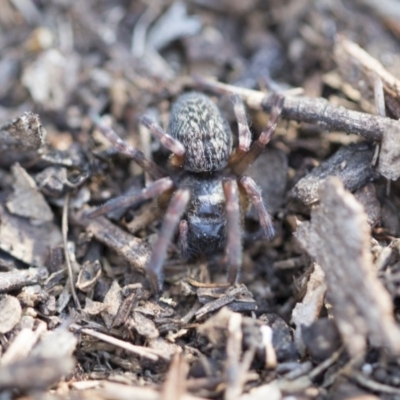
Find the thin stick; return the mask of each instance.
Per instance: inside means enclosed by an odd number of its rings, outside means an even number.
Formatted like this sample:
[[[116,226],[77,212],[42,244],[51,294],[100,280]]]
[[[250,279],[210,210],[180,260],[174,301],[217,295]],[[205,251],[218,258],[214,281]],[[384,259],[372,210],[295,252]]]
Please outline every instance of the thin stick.
[[[285,99],[282,111],[282,118],[302,122],[313,123],[321,125],[327,130],[340,130],[349,133],[355,133],[360,135],[366,139],[372,141],[378,141],[382,140],[384,132],[390,129],[395,129],[400,130],[400,126],[398,121],[388,118],[355,111],[349,110],[343,107],[337,107],[330,104],[326,99],[320,98],[294,97],[284,93]],[[235,93],[241,96],[250,108],[270,112],[274,104],[274,94],[267,94],[257,91],[238,87],[231,85],[221,83],[211,79],[201,78],[196,78],[198,85],[199,86],[218,94],[230,94]]]
[[[65,197],[64,202],[62,218],[62,232],[64,252],[65,260],[66,260],[69,279],[71,292],[76,308],[80,310],[81,306],[75,289],[74,275],[73,274],[72,267],[69,255],[67,238],[68,232],[68,214],[69,200],[70,196],[68,192]]]
[[[105,334],[88,328],[84,328],[76,324],[72,324],[71,328],[82,333],[96,338],[102,341],[113,345],[135,354],[153,361],[158,361],[160,358],[166,360],[170,359],[163,352],[148,348],[142,346],[134,345],[130,343]]]

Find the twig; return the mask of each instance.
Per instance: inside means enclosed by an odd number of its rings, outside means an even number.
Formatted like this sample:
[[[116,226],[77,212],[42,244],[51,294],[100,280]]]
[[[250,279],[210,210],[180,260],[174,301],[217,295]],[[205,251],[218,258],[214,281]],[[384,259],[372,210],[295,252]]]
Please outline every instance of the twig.
[[[312,370],[308,375],[308,376],[311,380],[315,378],[319,375],[325,370],[327,369],[337,361],[338,361],[344,350],[344,349],[343,345],[341,348],[336,351],[328,358]]]
[[[296,97],[284,94],[285,97],[281,117],[285,119],[294,120],[300,122],[314,123],[322,126],[327,130],[340,130],[349,133],[355,133],[360,135],[370,141],[380,141],[385,131],[389,129],[395,129],[400,131],[400,125],[398,121],[383,117],[355,111],[349,110],[343,107],[337,107],[330,104],[326,99],[318,98]],[[205,78],[196,78],[197,84],[202,87],[218,94],[230,94],[234,93],[240,95],[249,107],[258,110],[271,111],[275,97],[273,93],[267,94],[257,91],[234,86],[218,82],[214,80]]]
[[[381,393],[392,394],[399,396],[400,394],[400,389],[384,384],[374,381],[366,377],[361,373],[357,371],[351,371],[345,373],[350,379],[354,380],[361,386],[372,391]]]
[[[88,219],[86,215],[87,211],[71,212],[71,218],[75,224],[85,228],[87,231],[92,233],[97,240],[115,251],[129,262],[132,267],[143,273],[151,252],[150,246],[144,241],[131,235],[111,222],[106,217],[99,217],[93,220]]]
[[[65,197],[63,210],[62,221],[62,232],[63,240],[64,254],[67,265],[67,267],[69,278],[71,293],[74,300],[75,305],[77,309],[81,309],[81,307],[77,294],[75,290],[74,282],[74,278],[73,274],[72,267],[69,255],[67,238],[68,232],[68,215],[69,197],[70,197],[68,192]]]
[[[26,270],[14,270],[7,272],[2,272],[0,275],[0,294],[18,290],[26,286],[33,285],[43,280],[44,281],[48,276],[48,272],[46,268],[40,267],[42,268],[30,268]]]
[[[77,324],[72,324],[71,329],[75,330],[87,335],[91,336],[100,340],[118,347],[142,357],[146,358],[153,361],[157,361],[161,359],[169,361],[169,357],[168,357],[161,351],[140,346],[134,345],[130,343],[91,329],[81,327]]]

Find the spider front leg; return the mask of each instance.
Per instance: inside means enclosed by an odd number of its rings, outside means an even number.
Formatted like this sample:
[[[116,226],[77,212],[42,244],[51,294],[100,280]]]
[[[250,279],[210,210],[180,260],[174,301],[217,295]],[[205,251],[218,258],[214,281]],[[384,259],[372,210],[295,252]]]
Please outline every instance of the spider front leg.
[[[231,285],[236,284],[239,278],[242,261],[242,254],[241,231],[240,221],[241,217],[240,212],[238,186],[236,180],[231,179],[224,181],[223,186],[226,204],[227,237],[226,250],[226,256],[228,264],[228,280]]]
[[[238,94],[234,94],[231,98],[234,107],[234,111],[235,115],[238,125],[238,140],[239,142],[237,150],[239,154],[242,152],[248,152],[251,144],[251,134],[246,115],[245,107],[242,99]]]
[[[88,218],[92,219],[97,217],[108,213],[112,211],[129,207],[142,201],[157,197],[163,193],[173,188],[174,184],[171,178],[167,177],[166,178],[162,178],[150,184],[150,185],[139,192],[134,193],[120,196],[112,199],[87,214]]]
[[[282,111],[284,99],[282,95],[277,94],[274,102],[269,121],[266,127],[261,133],[258,139],[251,144],[250,148],[247,152],[239,149],[235,151],[229,161],[229,164],[236,175],[242,175],[245,171],[259,156],[270,140],[276,128],[277,123]]]
[[[149,117],[145,115],[140,120],[143,125],[156,137],[157,137],[164,146],[173,153],[172,164],[175,166],[182,166],[186,152],[185,148],[182,143],[174,138],[166,132],[153,120]]]
[[[168,246],[172,240],[174,233],[190,199],[190,191],[187,189],[178,189],[173,195],[170,201],[164,217],[159,235],[154,247],[148,264],[146,270],[151,286],[153,293],[157,293],[161,292],[164,278],[163,273],[163,263],[166,257]]]
[[[273,224],[272,218],[265,206],[261,195],[261,191],[253,179],[248,176],[243,176],[239,182],[240,186],[244,189],[253,205],[257,213],[259,221],[265,237],[269,240],[273,238],[275,234],[275,230]]]
[[[163,177],[168,175],[152,161],[146,158],[142,151],[130,145],[125,142],[117,135],[113,129],[108,126],[102,121],[100,115],[92,113],[91,118],[92,120],[103,135],[110,141],[113,146],[117,151],[130,157],[150,175],[155,180]]]

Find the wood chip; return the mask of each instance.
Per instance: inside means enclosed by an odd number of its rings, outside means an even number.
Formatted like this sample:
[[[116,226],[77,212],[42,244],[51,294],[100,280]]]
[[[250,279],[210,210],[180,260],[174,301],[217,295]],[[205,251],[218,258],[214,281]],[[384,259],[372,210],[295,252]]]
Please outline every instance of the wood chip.
[[[11,169],[14,178],[13,191],[6,204],[7,208],[10,213],[31,219],[32,223],[38,224],[44,222],[52,221],[54,217],[53,212],[43,196],[39,191],[33,178],[28,174],[29,173],[16,162]]]
[[[62,240],[60,228],[51,222],[43,223],[39,225],[34,225],[24,218],[12,215],[0,203],[0,249],[1,249],[27,264],[42,267],[45,265],[51,247],[58,245]]]
[[[326,290],[326,286],[324,272],[318,264],[314,263],[314,270],[310,276],[309,280],[307,283],[306,293],[302,301],[297,303],[292,312],[291,322],[296,326],[294,334],[294,341],[300,354],[304,356],[306,348],[302,336],[302,330],[304,326],[309,326],[318,319],[321,310],[323,306]]]
[[[45,280],[48,276],[48,272],[46,268],[30,268],[26,270],[15,270],[8,272],[0,272],[0,294],[9,292],[20,289],[23,287],[30,285],[33,285]]]
[[[150,319],[144,316],[142,313],[138,312],[133,312],[132,319],[132,323],[133,327],[137,332],[140,335],[146,338],[150,339],[154,339],[158,337],[159,337],[159,333],[154,322]]]
[[[0,126],[0,165],[7,166],[17,161],[26,161],[33,158],[38,157],[38,151],[45,145],[46,137],[46,132],[41,123],[38,115],[30,112],[27,112],[10,122]]]
[[[388,179],[393,180],[397,180],[400,176],[400,146],[399,142],[400,130],[400,122],[396,120],[397,124],[392,126],[384,132],[381,144],[378,166],[377,169],[382,175]]]
[[[16,297],[8,295],[4,295],[3,297],[0,297],[0,333],[4,334],[10,332],[20,320],[22,313],[22,309],[20,303]]]
[[[381,221],[381,207],[377,195],[375,186],[371,183],[361,188],[354,193],[355,198],[362,204],[366,213],[368,218],[368,222],[372,228],[375,226]]]
[[[290,193],[291,197],[302,202],[307,205],[317,202],[319,199],[319,189],[329,176],[336,176],[342,181],[346,189],[353,191],[357,190],[376,177],[376,173],[371,164],[374,152],[373,148],[364,142],[341,147],[335,154],[315,168],[307,175],[296,184]]]
[[[371,340],[376,346],[386,346],[395,354],[400,354],[400,344],[398,340],[400,331],[393,318],[393,306],[389,294],[374,274],[370,244],[370,231],[366,215],[361,204],[356,201],[353,195],[344,190],[343,184],[336,178],[329,178],[320,188],[320,206],[311,213],[311,222],[304,222],[298,229],[295,235],[302,245],[314,258],[324,271],[328,289],[328,298],[333,306],[333,313],[343,340],[350,354],[357,356],[365,352],[367,339]]]
[[[117,314],[120,306],[122,303],[122,297],[121,288],[117,281],[113,281],[111,286],[104,299],[104,304],[106,308],[102,315],[105,325],[110,329]]]

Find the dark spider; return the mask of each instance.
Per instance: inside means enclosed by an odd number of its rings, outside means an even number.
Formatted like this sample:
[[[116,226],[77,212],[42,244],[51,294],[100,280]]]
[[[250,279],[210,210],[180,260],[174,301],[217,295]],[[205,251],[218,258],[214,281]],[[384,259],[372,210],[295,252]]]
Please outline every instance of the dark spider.
[[[247,167],[259,156],[274,132],[283,104],[283,97],[277,95],[268,125],[256,140],[252,143],[243,102],[239,96],[232,96],[235,115],[238,123],[239,139],[238,147],[232,152],[232,134],[229,126],[209,97],[196,92],[190,92],[180,96],[172,107],[168,134],[148,116],[141,117],[141,122],[172,153],[168,172],[163,170],[150,160],[146,159],[142,152],[121,140],[113,130],[103,125],[98,116],[94,118],[97,126],[118,151],[129,156],[143,168],[155,181],[138,194],[122,196],[112,199],[87,215],[91,218],[158,196],[160,206],[167,207],[158,239],[155,245],[146,269],[152,288],[156,293],[162,289],[163,281],[163,263],[166,257],[167,249],[179,224],[179,244],[183,257],[191,259],[201,256],[209,256],[225,248],[228,266],[228,279],[231,285],[237,282],[242,261],[241,228],[243,224],[243,216],[249,205],[249,198],[256,209],[265,237],[270,239],[275,235],[271,217],[263,203],[260,190],[252,178],[243,175]]]

